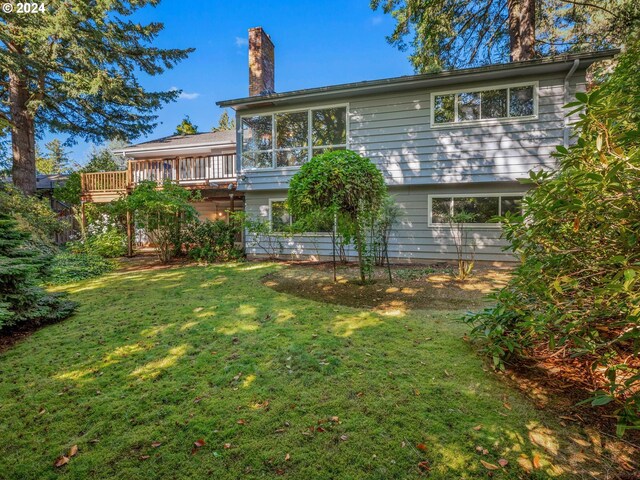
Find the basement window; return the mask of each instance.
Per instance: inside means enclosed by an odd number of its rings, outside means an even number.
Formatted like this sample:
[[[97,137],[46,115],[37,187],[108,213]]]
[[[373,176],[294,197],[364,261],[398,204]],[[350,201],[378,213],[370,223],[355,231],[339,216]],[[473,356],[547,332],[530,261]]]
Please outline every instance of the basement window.
[[[428,203],[429,225],[449,225],[449,218],[460,213],[465,213],[473,215],[472,221],[466,223],[472,225],[494,225],[498,223],[494,217],[502,216],[509,212],[513,214],[522,214],[522,195],[517,194],[476,194],[472,195],[430,195]]]

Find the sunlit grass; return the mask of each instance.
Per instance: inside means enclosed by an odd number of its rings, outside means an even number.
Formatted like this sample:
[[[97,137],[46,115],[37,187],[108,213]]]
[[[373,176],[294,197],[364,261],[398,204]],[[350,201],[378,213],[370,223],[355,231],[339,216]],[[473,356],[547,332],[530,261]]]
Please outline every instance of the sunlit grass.
[[[520,394],[504,386],[462,338],[466,328],[459,322],[460,312],[412,311],[397,303],[374,311],[320,303],[276,292],[261,283],[259,278],[281,267],[265,264],[245,264],[117,273],[65,287],[81,305],[74,318],[46,327],[0,356],[0,479],[92,478],[139,479],[160,478],[267,478],[283,476],[298,479],[415,478],[420,475],[419,462],[429,461],[431,478],[486,478],[488,472],[479,460],[495,464],[502,457],[509,461],[508,467],[493,472],[494,478],[547,478],[583,468],[590,459],[571,459],[566,449],[568,438],[589,443],[582,431],[559,426],[556,419],[538,410]],[[56,470],[53,461],[76,444],[80,452],[65,466]],[[203,439],[207,443],[192,454],[194,440]],[[540,455],[541,468],[533,468],[534,455]],[[488,450],[486,455],[477,452],[478,445]]]

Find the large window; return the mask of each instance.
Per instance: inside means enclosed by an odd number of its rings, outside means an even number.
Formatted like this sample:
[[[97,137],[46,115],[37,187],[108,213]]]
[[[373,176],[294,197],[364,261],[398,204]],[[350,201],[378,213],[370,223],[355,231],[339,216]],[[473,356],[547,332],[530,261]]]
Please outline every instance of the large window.
[[[472,89],[464,91],[438,94],[432,94],[433,117],[433,125],[513,118],[532,117],[537,114],[536,101],[536,84],[523,85],[488,89]]]
[[[347,116],[346,107],[338,106],[276,113],[242,118],[242,169],[274,168],[295,167],[301,165],[313,156],[331,150],[347,148]]]
[[[465,223],[476,224],[491,224],[496,223],[494,217],[504,215],[508,212],[515,214],[521,214],[521,209],[522,195],[512,194],[505,194],[479,195],[435,195],[429,197],[429,224],[433,225],[448,224],[451,217],[464,212],[473,216],[471,221]]]

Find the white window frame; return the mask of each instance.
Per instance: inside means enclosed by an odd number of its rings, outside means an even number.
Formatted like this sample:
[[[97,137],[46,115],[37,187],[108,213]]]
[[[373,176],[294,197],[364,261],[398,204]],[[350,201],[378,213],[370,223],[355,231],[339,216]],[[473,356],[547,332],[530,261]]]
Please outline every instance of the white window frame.
[[[450,128],[459,126],[474,125],[489,125],[534,120],[538,118],[539,106],[539,81],[526,82],[494,85],[489,85],[473,88],[431,92],[430,97],[430,122],[432,128]],[[508,116],[499,118],[458,121],[458,95],[464,93],[471,93],[494,90],[499,90],[502,89],[507,89],[507,110]],[[510,116],[510,92],[511,88],[525,87],[528,86],[533,86],[533,105],[534,111],[533,115],[523,116]],[[435,123],[435,96],[451,95],[455,95],[454,106],[454,122]],[[481,115],[481,103],[480,105],[480,117]]]
[[[499,193],[469,193],[441,194],[432,194],[428,195],[428,201],[427,222],[429,227],[448,227],[450,223],[442,223],[432,222],[432,198],[448,198],[452,199],[457,198],[499,197],[498,204],[498,216],[502,215],[501,208],[502,208],[501,201],[502,197],[515,197],[524,198],[527,193],[507,192],[503,192]],[[462,226],[469,228],[501,228],[501,223],[463,223]],[[453,205],[450,205],[450,211],[451,209]]]
[[[342,104],[319,105],[303,108],[277,109],[243,115],[239,117],[240,129],[240,153],[239,157],[240,161],[240,173],[249,172],[261,172],[295,170],[299,169],[302,165],[277,167],[277,152],[295,150],[295,148],[277,148],[276,127],[275,115],[282,113],[291,113],[307,111],[308,127],[308,143],[307,147],[301,147],[307,149],[307,162],[313,157],[313,152],[314,148],[313,144],[312,111],[334,108],[345,108],[346,112],[346,120],[345,125],[346,129],[345,144],[328,145],[321,147],[316,146],[315,149],[324,148],[349,148],[350,120],[349,103],[340,103]],[[245,167],[243,163],[243,118],[251,118],[257,116],[272,116],[272,148],[269,150],[257,150],[254,152],[271,152],[271,167]]]

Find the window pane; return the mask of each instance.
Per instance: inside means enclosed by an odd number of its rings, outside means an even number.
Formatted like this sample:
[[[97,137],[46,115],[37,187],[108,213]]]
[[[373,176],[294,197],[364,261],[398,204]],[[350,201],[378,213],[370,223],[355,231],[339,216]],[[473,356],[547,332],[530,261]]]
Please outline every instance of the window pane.
[[[256,116],[242,119],[242,146],[244,152],[254,150],[267,150],[272,148],[272,117],[270,116]]]
[[[242,156],[242,167],[247,169],[258,168],[272,168],[272,152],[245,152]]]
[[[448,223],[449,219],[450,212],[451,198],[432,197],[432,205],[431,203],[432,210],[432,214],[431,223]]]
[[[306,110],[301,112],[296,112],[276,114],[275,118],[276,124],[276,148],[282,148],[303,147],[308,145],[308,114]]]
[[[283,151],[276,151],[276,166],[278,167],[297,166],[302,164],[307,161],[308,149],[304,148],[305,149],[298,149]]]
[[[460,93],[458,97],[458,117],[459,121],[463,121],[476,120],[480,119],[480,92],[474,92],[472,93]]]
[[[504,197],[504,195],[501,199],[501,213],[503,216],[508,212],[514,215],[522,215],[522,196],[512,197]]]
[[[272,231],[277,232],[281,232],[286,230],[290,227],[291,218],[286,208],[286,205],[284,201],[275,201],[271,203],[271,223]]]
[[[492,218],[498,215],[499,197],[456,197],[454,200],[454,216],[462,213],[471,214],[473,217],[471,221],[466,221],[463,223],[491,223]]]
[[[502,89],[500,90],[490,90],[481,92],[481,102],[482,106],[481,111],[481,115],[483,119],[500,118],[507,117],[507,89]]]
[[[529,116],[534,115],[534,98],[533,86],[523,86],[525,87],[510,88],[510,116]]]
[[[312,124],[313,146],[332,145],[342,145],[346,144],[346,107],[339,107],[337,108],[332,108],[316,110],[312,110]]]
[[[447,123],[454,122],[455,118],[455,94],[451,94],[447,95],[436,95],[434,101],[434,123]]]

